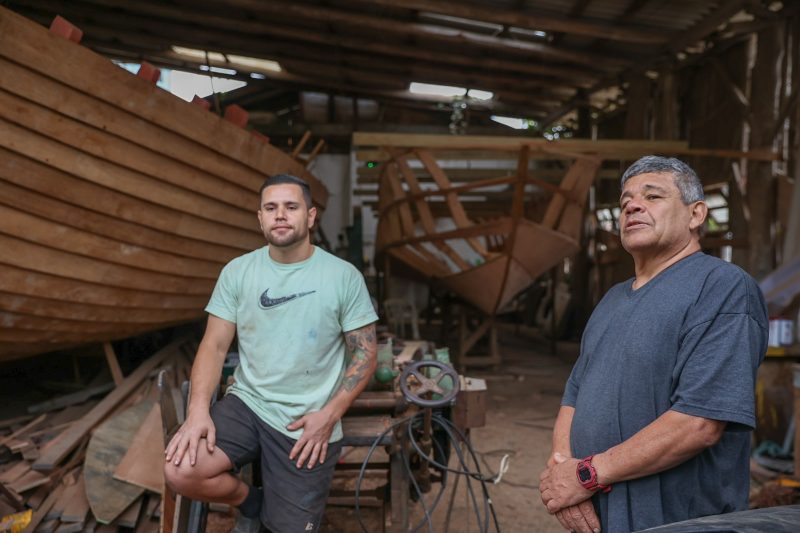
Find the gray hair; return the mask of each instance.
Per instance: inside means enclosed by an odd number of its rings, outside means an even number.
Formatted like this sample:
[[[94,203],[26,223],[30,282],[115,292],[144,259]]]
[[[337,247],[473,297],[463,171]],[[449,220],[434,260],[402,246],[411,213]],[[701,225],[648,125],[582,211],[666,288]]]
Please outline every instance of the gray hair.
[[[624,173],[621,179],[621,188],[623,188],[627,180],[635,176],[647,173],[665,173],[672,174],[675,185],[679,189],[682,201],[685,205],[704,200],[704,194],[702,184],[694,170],[684,162],[676,158],[649,155],[641,158],[632,164]]]

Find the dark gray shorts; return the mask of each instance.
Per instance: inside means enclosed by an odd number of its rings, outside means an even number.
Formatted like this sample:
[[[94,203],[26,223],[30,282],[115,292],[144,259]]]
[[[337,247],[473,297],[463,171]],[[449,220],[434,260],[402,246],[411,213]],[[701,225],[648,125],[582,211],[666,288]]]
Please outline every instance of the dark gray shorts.
[[[296,462],[289,460],[289,453],[297,441],[281,433],[265,423],[238,397],[229,394],[211,407],[211,416],[216,428],[216,445],[228,456],[237,470],[260,456],[264,499],[261,514],[261,522],[274,533],[317,532],[321,523],[334,469],[341,451],[341,442],[330,443],[325,462],[310,469],[296,467]]]

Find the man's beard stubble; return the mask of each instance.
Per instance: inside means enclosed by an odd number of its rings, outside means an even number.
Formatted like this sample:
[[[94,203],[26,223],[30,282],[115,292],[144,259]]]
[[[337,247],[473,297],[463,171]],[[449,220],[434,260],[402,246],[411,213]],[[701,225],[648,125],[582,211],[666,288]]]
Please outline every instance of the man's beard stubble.
[[[288,248],[304,240],[309,238],[310,230],[306,227],[304,232],[302,229],[297,229],[288,234],[276,239],[271,232],[267,233],[266,238],[268,244],[277,248]]]

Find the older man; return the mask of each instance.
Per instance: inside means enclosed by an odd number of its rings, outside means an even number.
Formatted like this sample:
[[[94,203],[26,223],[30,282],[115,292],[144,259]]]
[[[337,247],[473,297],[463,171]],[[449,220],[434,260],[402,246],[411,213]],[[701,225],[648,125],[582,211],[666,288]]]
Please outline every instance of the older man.
[[[750,432],[755,425],[754,390],[757,368],[766,352],[768,323],[765,303],[756,282],[738,267],[702,253],[699,238],[708,211],[700,182],[694,171],[678,159],[647,156],[634,163],[622,176],[620,227],[622,244],[635,260],[635,277],[612,288],[595,309],[582,339],[581,353],[568,381],[554,428],[553,452],[539,484],[543,502],[567,529],[578,531],[628,532],[697,517],[746,509],[748,501]]]

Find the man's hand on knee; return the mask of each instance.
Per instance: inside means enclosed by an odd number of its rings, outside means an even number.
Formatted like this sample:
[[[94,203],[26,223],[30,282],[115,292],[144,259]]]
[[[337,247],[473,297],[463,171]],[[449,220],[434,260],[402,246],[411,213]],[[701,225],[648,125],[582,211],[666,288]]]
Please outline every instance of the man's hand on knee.
[[[303,432],[291,451],[289,457],[291,461],[297,459],[297,467],[301,468],[306,462],[309,469],[318,464],[323,464],[327,455],[328,442],[336,422],[324,409],[323,410],[310,413],[288,425],[287,429],[294,431],[302,428]]]
[[[205,438],[208,452],[213,453],[215,445],[215,427],[208,411],[194,413],[190,412],[187,418],[170,441],[165,451],[165,460],[179,466],[188,450],[190,466],[196,465],[198,449],[201,439]]]

